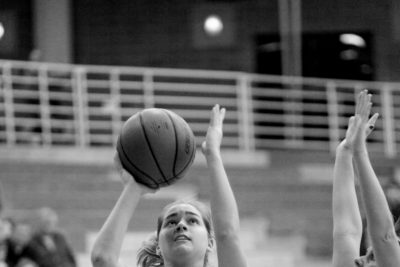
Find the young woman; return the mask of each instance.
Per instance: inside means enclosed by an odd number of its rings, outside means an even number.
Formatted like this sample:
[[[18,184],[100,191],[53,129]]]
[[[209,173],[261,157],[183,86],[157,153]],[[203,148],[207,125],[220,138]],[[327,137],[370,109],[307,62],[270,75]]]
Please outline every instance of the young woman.
[[[340,143],[337,149],[334,171],[333,188],[333,267],[375,266],[382,267],[400,266],[400,248],[396,234],[391,213],[384,194],[370,162],[367,149],[366,138],[373,129],[379,114],[375,114],[369,119],[372,104],[371,96],[366,89],[358,95],[355,114],[350,119],[345,139]],[[358,174],[361,196],[365,209],[368,233],[372,246],[368,249],[367,254],[360,257],[359,252],[362,233],[362,223],[356,195],[354,180],[354,170]]]
[[[165,207],[158,219],[158,223],[156,235],[145,243],[138,255],[138,266],[143,267],[161,266],[168,267],[202,267],[209,266],[209,255],[217,249],[218,267],[245,267],[246,263],[239,239],[239,216],[235,199],[225,171],[220,153],[220,147],[223,135],[222,128],[226,110],[215,105],[211,112],[211,118],[205,141],[202,145],[202,151],[206,159],[210,174],[211,214],[207,207],[196,202],[181,202],[173,203]],[[144,194],[152,191],[136,182],[122,167],[117,156],[116,164],[124,183],[124,188],[118,200],[100,231],[92,251],[92,262],[94,267],[111,267],[118,266],[118,261],[123,239],[140,198]]]

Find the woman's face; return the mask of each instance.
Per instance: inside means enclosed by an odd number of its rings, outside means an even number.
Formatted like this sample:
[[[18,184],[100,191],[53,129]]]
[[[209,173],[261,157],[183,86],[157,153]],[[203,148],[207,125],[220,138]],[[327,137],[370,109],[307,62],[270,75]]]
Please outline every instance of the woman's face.
[[[372,250],[372,247],[369,247],[366,254],[355,260],[355,265],[358,267],[375,267],[377,266],[376,263],[374,256],[374,254]]]
[[[194,207],[194,206],[184,203],[186,204],[178,204],[173,206],[166,211],[163,218],[163,222],[159,233],[158,240],[159,248],[164,261],[171,262],[177,261],[200,260],[204,260],[209,244],[209,235],[200,212]]]

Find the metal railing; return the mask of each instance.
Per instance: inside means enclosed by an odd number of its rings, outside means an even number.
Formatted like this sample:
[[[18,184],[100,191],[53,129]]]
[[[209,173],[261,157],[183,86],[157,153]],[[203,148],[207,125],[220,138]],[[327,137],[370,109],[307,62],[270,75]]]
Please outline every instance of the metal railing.
[[[223,147],[247,151],[270,149],[293,149],[334,151],[337,144],[344,136],[349,116],[353,115],[355,95],[364,87],[373,93],[373,112],[379,112],[381,116],[374,132],[369,139],[373,151],[384,153],[390,157],[397,156],[400,142],[400,83],[337,80],[261,75],[239,72],[109,66],[72,65],[0,60],[0,145],[9,146],[32,144],[43,146],[77,146],[82,147],[105,146],[114,146],[123,122],[133,114],[145,108],[153,107],[170,109],[180,115],[188,122],[196,136],[199,145],[204,138],[209,120],[209,111],[216,102],[228,109],[225,121]]]

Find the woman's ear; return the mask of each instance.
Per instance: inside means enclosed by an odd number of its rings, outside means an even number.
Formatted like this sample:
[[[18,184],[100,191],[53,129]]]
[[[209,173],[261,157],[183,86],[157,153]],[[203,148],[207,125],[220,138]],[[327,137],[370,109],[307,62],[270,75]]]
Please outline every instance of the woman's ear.
[[[207,250],[212,251],[214,250],[215,242],[216,241],[212,238],[209,238],[208,243],[208,245]]]

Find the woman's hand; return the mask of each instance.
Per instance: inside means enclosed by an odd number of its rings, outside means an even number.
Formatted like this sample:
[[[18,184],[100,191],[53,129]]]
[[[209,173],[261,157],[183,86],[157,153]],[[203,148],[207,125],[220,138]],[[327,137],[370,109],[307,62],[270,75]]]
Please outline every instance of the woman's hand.
[[[360,92],[357,99],[355,115],[349,119],[348,128],[346,132],[346,136],[339,146],[352,151],[353,152],[358,152],[363,150],[366,148],[365,144],[367,136],[372,132],[375,126],[375,123],[380,114],[376,113],[369,119],[372,104],[371,101],[371,94],[368,94],[368,90],[364,90]]]
[[[211,112],[210,124],[209,125],[206,136],[206,140],[202,144],[202,152],[206,157],[210,155],[215,153],[219,153],[223,135],[223,123],[225,115],[225,108],[221,108],[217,103],[213,108]]]
[[[124,187],[131,186],[137,187],[141,189],[141,193],[142,195],[148,193],[154,193],[158,190],[156,189],[152,189],[141,184],[137,183],[133,176],[123,168],[122,164],[118,155],[117,151],[114,156],[114,164],[117,171],[120,176],[122,182],[124,186]]]

